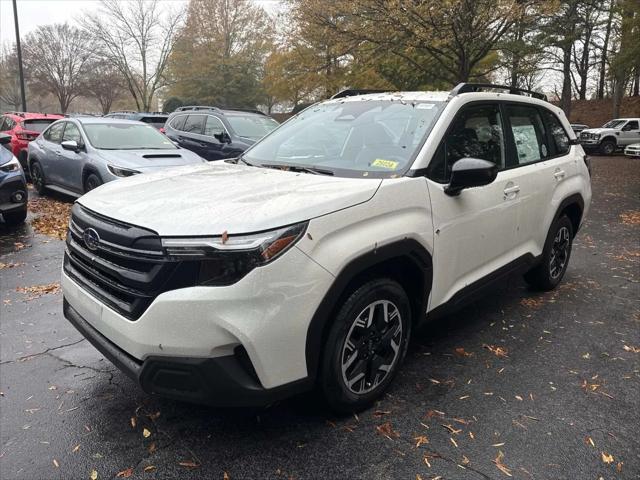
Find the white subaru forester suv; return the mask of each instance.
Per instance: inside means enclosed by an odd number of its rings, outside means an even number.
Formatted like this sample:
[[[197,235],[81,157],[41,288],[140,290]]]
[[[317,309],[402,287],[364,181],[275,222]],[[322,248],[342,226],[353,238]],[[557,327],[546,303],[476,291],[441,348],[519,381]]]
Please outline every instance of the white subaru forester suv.
[[[238,406],[263,405],[317,387],[336,411],[353,411],[367,406],[388,388],[404,359],[412,330],[473,298],[486,285],[520,270],[533,287],[552,290],[566,273],[573,239],[585,217],[591,200],[590,175],[585,155],[562,112],[533,92],[486,85],[462,84],[450,92],[378,93],[343,92],[300,113],[234,160],[135,176],[103,186],[80,198],[73,206],[62,275],[65,317],[109,359],[138,382],[146,392],[201,403]]]

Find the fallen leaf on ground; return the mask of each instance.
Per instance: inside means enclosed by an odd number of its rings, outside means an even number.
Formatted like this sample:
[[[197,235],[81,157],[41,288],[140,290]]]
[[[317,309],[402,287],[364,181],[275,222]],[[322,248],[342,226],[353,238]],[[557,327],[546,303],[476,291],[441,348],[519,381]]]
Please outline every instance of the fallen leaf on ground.
[[[603,452],[601,453],[602,461],[606,464],[610,464],[614,461],[614,457],[607,453]]]
[[[376,426],[376,429],[379,434],[386,437],[392,441],[392,437],[397,438],[400,436],[398,432],[394,431],[390,422],[386,422],[386,423]]]
[[[54,295],[60,292],[60,286],[59,282],[56,282],[48,284],[42,285],[37,285],[26,287],[20,287],[16,288],[16,291],[23,294],[28,295],[26,300],[29,301],[40,297],[47,294],[51,294]]]
[[[58,201],[47,197],[29,199],[28,206],[29,210],[33,213],[35,218],[32,221],[32,226],[37,233],[44,234],[51,237],[63,240],[66,236],[72,204]]]
[[[454,350],[457,355],[463,357],[468,357],[473,356],[473,353],[468,352],[467,353],[463,347],[459,347]]]
[[[497,456],[493,461],[498,469],[506,475],[510,477],[512,477],[510,469],[503,464],[502,461],[504,457],[504,456],[503,452],[499,451]]]
[[[97,480],[98,478],[98,473],[95,469],[91,471],[90,478],[92,480]]]
[[[502,347],[484,344],[483,347],[487,349],[495,355],[500,358],[504,358],[508,357],[506,349]]]
[[[131,467],[129,468],[124,470],[117,473],[116,476],[116,477],[123,478],[129,478],[133,473],[133,467]]]
[[[593,447],[595,447],[595,444],[592,438],[588,436],[585,439],[585,443],[589,444]]]
[[[0,270],[4,269],[8,269],[13,268],[24,265],[24,263],[8,263],[8,264],[0,262]]]
[[[230,480],[230,477],[226,471],[224,472],[223,473],[223,480]]]
[[[623,224],[630,225],[640,225],[640,211],[631,211],[620,214],[620,218]]]
[[[57,468],[59,468],[59,464],[57,460],[57,459],[54,458],[53,461],[54,466]]]
[[[624,344],[623,349],[626,351],[636,353],[640,353],[640,347],[636,347],[625,345]]]
[[[429,442],[428,438],[425,436],[418,436],[413,439],[416,440],[416,447],[419,447],[424,444],[428,444]]]
[[[143,431],[143,435],[146,439],[147,438],[151,435],[151,432],[146,428],[144,428]]]
[[[179,465],[188,468],[198,468],[200,465],[192,461],[186,461],[184,462],[179,462]]]
[[[156,470],[156,467],[152,465],[151,465],[144,467],[143,471],[146,472],[150,472]]]
[[[132,428],[136,428],[137,422],[135,417],[131,417],[130,421]]]

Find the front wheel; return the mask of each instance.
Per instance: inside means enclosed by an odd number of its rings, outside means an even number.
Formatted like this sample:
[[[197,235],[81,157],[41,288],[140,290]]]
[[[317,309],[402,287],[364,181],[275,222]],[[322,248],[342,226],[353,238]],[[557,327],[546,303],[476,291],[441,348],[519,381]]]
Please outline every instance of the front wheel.
[[[85,193],[86,193],[96,188],[101,185],[103,184],[102,180],[96,174],[90,173],[85,180],[84,185],[84,189]]]
[[[561,281],[567,269],[572,248],[573,232],[573,224],[567,216],[563,215],[552,224],[547,237],[540,264],[525,274],[525,279],[529,284],[535,288],[546,291],[554,289]]]
[[[330,407],[339,412],[346,413],[360,410],[366,407],[383,394],[397,373],[406,353],[411,332],[411,309],[409,300],[403,288],[395,281],[385,278],[379,278],[368,282],[355,290],[339,309],[325,345],[320,382],[323,393]]]
[[[601,143],[600,148],[601,153],[608,156],[614,154],[617,146],[615,142],[611,140],[606,140]]]

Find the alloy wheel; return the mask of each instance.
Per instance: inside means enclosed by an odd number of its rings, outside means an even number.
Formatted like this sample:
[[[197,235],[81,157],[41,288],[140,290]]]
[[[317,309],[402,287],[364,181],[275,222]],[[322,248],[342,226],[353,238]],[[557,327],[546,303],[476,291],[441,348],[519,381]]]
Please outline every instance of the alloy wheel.
[[[386,300],[380,300],[369,304],[354,320],[346,337],[341,354],[341,363],[342,375],[345,386],[353,393],[360,395],[370,392],[378,386],[388,377],[399,357],[403,333],[401,316],[398,308],[393,302]]]
[[[562,226],[557,232],[553,242],[549,264],[549,271],[552,279],[556,279],[561,275],[565,268],[569,254],[570,240],[570,233],[567,227]]]

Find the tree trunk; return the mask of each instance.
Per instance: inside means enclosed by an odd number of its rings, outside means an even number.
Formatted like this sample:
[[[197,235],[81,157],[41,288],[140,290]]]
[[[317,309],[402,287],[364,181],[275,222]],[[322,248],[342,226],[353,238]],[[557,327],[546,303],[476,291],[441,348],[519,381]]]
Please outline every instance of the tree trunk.
[[[611,32],[613,15],[614,11],[614,3],[615,2],[611,1],[606,29],[605,37],[602,50],[602,55],[601,59],[599,81],[597,93],[597,99],[604,99],[604,94],[606,75],[606,69],[608,52],[610,36]]]
[[[626,83],[624,79],[619,77],[614,80],[613,101],[613,107],[612,118],[618,118],[620,115],[620,110],[623,94],[624,96],[625,85]]]
[[[633,92],[632,96],[640,96],[640,66],[636,66],[635,71],[635,78]]]
[[[560,104],[561,109],[564,111],[566,117],[570,118],[572,88],[571,87],[571,45],[565,45],[563,48],[563,80]]]

